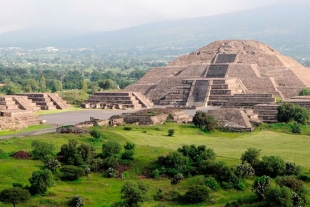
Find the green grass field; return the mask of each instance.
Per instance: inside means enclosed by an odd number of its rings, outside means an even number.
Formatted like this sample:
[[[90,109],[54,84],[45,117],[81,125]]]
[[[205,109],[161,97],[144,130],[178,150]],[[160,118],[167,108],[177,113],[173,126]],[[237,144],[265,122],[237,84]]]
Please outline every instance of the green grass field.
[[[292,161],[302,166],[304,172],[308,173],[310,168],[310,152],[307,150],[310,145],[310,136],[305,133],[301,135],[286,134],[265,129],[258,129],[251,133],[235,133],[221,132],[207,133],[191,125],[180,125],[171,123],[167,123],[162,125],[148,126],[131,126],[132,130],[124,130],[123,127],[101,127],[100,130],[104,133],[107,140],[114,140],[122,144],[128,141],[133,141],[136,145],[135,161],[131,164],[129,171],[125,173],[125,180],[113,179],[104,178],[102,174],[98,173],[92,173],[87,177],[82,177],[80,180],[72,182],[55,181],[55,185],[49,189],[47,195],[32,198],[28,203],[16,206],[35,207],[65,206],[68,199],[77,194],[86,198],[86,206],[95,207],[107,207],[112,203],[120,199],[120,189],[126,180],[139,180],[138,176],[146,163],[156,159],[160,155],[166,154],[170,151],[175,150],[184,144],[206,145],[208,147],[213,148],[218,157],[217,160],[222,160],[232,165],[240,163],[240,156],[248,147],[254,147],[262,150],[260,156],[269,155],[278,155],[287,161]],[[0,190],[9,187],[15,182],[29,184],[28,178],[31,177],[32,172],[42,167],[41,161],[27,160],[17,160],[8,158],[6,159],[0,159]],[[34,140],[41,140],[55,145],[56,149],[60,150],[61,145],[67,143],[69,139],[76,139],[80,143],[86,143],[91,144],[90,139],[90,135],[52,134],[43,134],[38,136],[0,140],[0,148],[7,152],[12,152],[20,150],[31,151],[31,142]],[[156,192],[160,186],[165,191],[176,189],[183,193],[189,187],[200,182],[202,176],[195,176],[184,180],[176,185],[171,185],[169,179],[151,180],[153,179],[142,179],[151,186],[148,194],[150,198],[143,206],[153,206],[158,203],[151,199]],[[217,202],[214,206],[223,206],[229,201],[235,200],[251,194],[250,188],[252,180],[248,180],[248,185],[247,190],[243,191],[231,190],[221,190],[212,194]],[[167,136],[168,129],[175,129],[175,134],[171,137]],[[101,151],[102,142],[94,144],[97,152]],[[168,206],[185,206],[174,203],[169,203]],[[0,203],[0,207],[8,206]]]

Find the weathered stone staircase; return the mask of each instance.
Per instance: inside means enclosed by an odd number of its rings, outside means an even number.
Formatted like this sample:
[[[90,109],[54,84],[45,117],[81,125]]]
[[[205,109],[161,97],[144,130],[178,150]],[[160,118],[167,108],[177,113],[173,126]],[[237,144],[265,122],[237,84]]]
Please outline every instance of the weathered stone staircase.
[[[53,93],[49,93],[48,95],[49,97],[53,102],[57,109],[66,109],[71,107],[72,106],[65,101],[61,99],[63,98],[60,98],[57,94]]]

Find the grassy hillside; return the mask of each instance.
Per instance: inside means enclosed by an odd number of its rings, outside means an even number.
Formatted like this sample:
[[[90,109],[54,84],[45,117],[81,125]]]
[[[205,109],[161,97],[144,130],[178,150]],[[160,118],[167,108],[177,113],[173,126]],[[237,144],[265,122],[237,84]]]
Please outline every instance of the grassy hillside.
[[[49,189],[46,196],[38,196],[31,199],[27,204],[17,205],[18,206],[32,207],[37,206],[65,206],[68,199],[77,194],[86,198],[86,206],[95,207],[105,207],[120,199],[120,189],[126,180],[139,180],[143,169],[145,165],[159,156],[166,154],[170,151],[175,150],[183,144],[188,144],[205,145],[208,147],[213,148],[218,157],[217,160],[222,160],[232,165],[240,164],[240,156],[247,148],[252,147],[262,149],[261,156],[268,155],[278,155],[287,161],[291,161],[303,166],[303,171],[308,173],[310,166],[310,153],[306,149],[310,144],[310,140],[308,135],[299,135],[285,134],[264,129],[249,133],[229,133],[221,132],[207,133],[198,129],[191,125],[180,125],[168,123],[168,124],[152,126],[132,126],[132,130],[124,130],[123,127],[103,127],[99,130],[105,134],[106,139],[101,142],[95,144],[90,141],[90,134],[81,135],[61,134],[46,134],[32,137],[16,138],[4,140],[0,140],[0,148],[7,152],[14,152],[19,150],[32,151],[31,142],[34,140],[39,140],[54,144],[58,152],[62,144],[67,143],[69,139],[76,139],[80,143],[84,143],[91,144],[95,147],[97,152],[101,152],[101,144],[107,140],[113,140],[123,144],[127,141],[133,141],[136,145],[136,153],[128,171],[124,174],[125,180],[113,178],[104,178],[101,173],[92,173],[87,177],[83,177],[77,181],[65,182],[56,179],[54,186]],[[42,167],[42,162],[31,160],[17,160],[10,158],[5,159],[0,159],[0,190],[9,187],[15,182],[29,184],[28,178],[31,177],[32,172]],[[151,199],[142,206],[154,206],[157,202],[152,199],[159,187],[163,188],[166,191],[175,189],[183,193],[192,185],[201,183],[203,176],[196,176],[186,179],[175,185],[171,185],[169,179],[162,178],[158,180],[148,179],[142,179],[151,186],[148,194]],[[243,191],[231,190],[221,190],[212,194],[216,201],[215,206],[222,206],[229,201],[235,200],[251,194],[251,184],[254,180],[247,180],[247,189]],[[172,128],[176,130],[175,134],[171,137],[167,136],[167,131]],[[181,206],[180,204],[174,203],[169,203],[169,206]],[[0,207],[4,207],[3,203],[0,203]]]

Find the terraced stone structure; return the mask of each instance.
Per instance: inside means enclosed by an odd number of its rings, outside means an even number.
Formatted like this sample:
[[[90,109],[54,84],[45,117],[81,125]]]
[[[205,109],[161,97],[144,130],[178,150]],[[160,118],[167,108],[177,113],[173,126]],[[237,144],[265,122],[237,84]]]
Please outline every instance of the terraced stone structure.
[[[138,92],[97,92],[95,93],[89,97],[89,99],[82,104],[82,107],[87,108],[95,108],[108,109],[106,108],[113,109],[124,109],[131,108],[136,109],[145,108],[149,108],[153,107],[153,103],[149,100],[143,95]]]
[[[165,67],[152,68],[135,84],[127,86],[122,92],[136,91],[144,95],[156,104],[163,105],[201,106],[214,105],[233,107],[252,107],[256,104],[264,104],[275,103],[274,95],[284,99],[298,95],[302,88],[310,87],[310,70],[289,57],[284,56],[267,45],[255,41],[245,40],[226,40],[214,42],[191,53],[177,58]],[[240,94],[249,94],[247,95],[238,95]]]
[[[69,104],[65,102],[67,101],[65,101],[55,93],[24,93],[22,94],[16,94],[19,96],[24,96],[31,100],[42,110],[65,109],[69,108],[72,106]]]
[[[36,106],[36,104],[32,103],[31,100],[25,99],[23,98],[25,97],[15,96],[1,96],[0,99],[0,130],[19,130],[28,126],[33,125],[44,123],[44,121],[40,120],[37,115],[33,115],[33,112],[39,110]]]

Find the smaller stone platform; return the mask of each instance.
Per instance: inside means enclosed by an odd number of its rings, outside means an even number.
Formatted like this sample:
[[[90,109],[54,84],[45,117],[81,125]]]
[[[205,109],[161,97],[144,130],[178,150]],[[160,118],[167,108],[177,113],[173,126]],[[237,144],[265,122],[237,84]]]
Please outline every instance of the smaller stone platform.
[[[136,92],[97,92],[95,93],[89,97],[89,99],[85,101],[82,105],[83,108],[92,108],[111,109],[126,109],[130,108],[132,109],[149,108],[153,107],[153,103],[140,93]]]
[[[260,104],[274,104],[277,102],[271,93],[243,93],[241,94],[234,94],[228,101],[225,105],[225,107],[234,108],[253,108],[255,105]]]
[[[290,99],[283,100],[283,102],[287,102],[293,104],[297,104],[308,109],[310,109],[310,96],[293,96],[295,97],[291,97]]]

